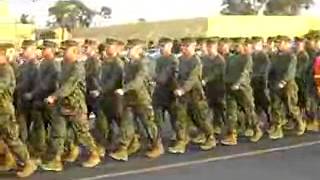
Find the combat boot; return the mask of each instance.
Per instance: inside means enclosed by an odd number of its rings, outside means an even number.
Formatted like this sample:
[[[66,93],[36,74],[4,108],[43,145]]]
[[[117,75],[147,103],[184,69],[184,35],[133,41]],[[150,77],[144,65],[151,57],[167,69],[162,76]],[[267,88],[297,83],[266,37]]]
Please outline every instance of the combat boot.
[[[255,128],[254,134],[251,138],[250,136],[250,141],[255,143],[256,142],[257,142],[262,138],[263,134],[263,132],[260,127],[256,127],[258,128]]]
[[[65,156],[64,158],[63,156],[63,160],[67,162],[72,163],[76,161],[80,153],[80,149],[79,146],[77,146],[73,144],[71,144],[70,149],[70,150]]]
[[[15,158],[11,152],[9,151],[7,151],[6,153],[5,151],[4,164],[0,166],[0,171],[8,171],[17,169],[17,163]]]
[[[221,144],[229,146],[232,146],[237,145],[237,132],[234,130],[231,131],[226,135],[224,137],[221,141]]]
[[[214,130],[213,128],[214,134],[220,135],[222,133],[222,129],[221,126],[214,126]]]
[[[83,167],[92,168],[97,166],[101,161],[99,154],[96,150],[95,150],[91,152],[89,157],[87,161],[83,162],[82,165]]]
[[[315,132],[319,132],[320,131],[319,126],[319,122],[316,120],[310,120],[312,121],[308,121],[307,126],[307,130],[310,131]]]
[[[98,153],[101,158],[104,158],[105,156],[106,150],[103,146],[99,145],[98,144],[97,149]]]
[[[291,120],[287,121],[284,121],[287,123],[283,124],[283,129],[288,130],[293,130],[295,127],[294,122]]]
[[[128,161],[128,151],[126,147],[122,146],[116,151],[117,152],[111,153],[109,155],[110,157],[116,160],[121,161]]]
[[[305,121],[301,119],[302,120],[298,120],[297,124],[297,128],[296,135],[299,136],[303,135],[305,133],[306,127],[306,122]]]
[[[272,125],[269,131],[269,138],[273,140],[280,139],[282,139],[284,137],[283,130],[281,125]]]
[[[128,156],[129,156],[136,153],[141,149],[140,136],[136,134],[136,136],[135,134],[127,150]]]
[[[164,154],[164,148],[162,143],[161,140],[158,140],[157,144],[149,151],[145,154],[148,158],[154,159],[157,158],[163,154]]]
[[[61,160],[61,156],[57,155],[54,159],[48,162],[44,163],[40,165],[43,170],[50,171],[54,171],[59,172],[63,170],[63,164]]]
[[[178,140],[175,144],[174,146],[168,148],[168,150],[170,153],[177,154],[184,154],[186,150],[187,145],[188,143],[186,141]]]
[[[205,142],[201,145],[200,144],[200,149],[204,151],[207,151],[213,149],[215,146],[216,148],[216,140],[214,136],[213,135],[209,137],[208,137]]]
[[[27,177],[31,175],[37,170],[37,166],[33,160],[29,160],[26,162],[25,163],[23,168],[22,171],[18,171],[16,174],[18,177],[23,178]]]
[[[246,128],[244,134],[245,137],[250,137],[254,136],[254,132],[255,133],[253,129],[249,128]]]
[[[205,134],[202,133],[198,133],[197,136],[191,139],[191,142],[195,144],[202,144],[206,142],[206,139]]]

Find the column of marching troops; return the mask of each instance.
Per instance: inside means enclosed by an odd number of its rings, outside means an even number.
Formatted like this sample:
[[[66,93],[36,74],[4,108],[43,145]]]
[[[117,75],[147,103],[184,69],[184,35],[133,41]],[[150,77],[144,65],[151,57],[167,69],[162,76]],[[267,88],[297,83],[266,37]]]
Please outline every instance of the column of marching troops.
[[[38,167],[50,171],[63,171],[63,163],[76,161],[80,153],[80,144],[87,150],[88,159],[82,163],[83,167],[95,167],[100,163],[106,152],[115,160],[127,161],[130,156],[145,148],[145,155],[149,158],[156,158],[165,153],[162,140],[166,136],[162,134],[165,120],[169,118],[173,133],[168,152],[179,154],[185,153],[187,146],[191,143],[197,144],[201,150],[207,151],[213,149],[218,142],[224,145],[237,145],[239,136],[244,136],[254,143],[259,141],[265,133],[272,139],[281,139],[284,135],[284,130],[289,130],[297,136],[303,135],[306,130],[319,132],[318,101],[320,91],[318,70],[320,53],[320,36],[290,39],[284,35],[265,40],[260,37],[230,39],[213,37],[196,39],[188,37],[178,41],[165,37],[161,38],[157,46],[160,50],[160,55],[152,60],[145,53],[145,41],[138,39],[130,39],[127,43],[115,38],[108,38],[100,44],[93,40],[87,40],[81,45],[73,40],[63,41],[59,48],[53,41],[45,41],[39,48],[33,40],[25,40],[22,45],[22,51],[17,59],[12,44],[0,43],[0,129],[1,141],[0,150],[2,171],[16,170],[19,177],[27,177],[34,173]],[[94,127],[90,128],[92,114],[95,116]],[[36,53],[38,48],[42,50],[41,57]]]

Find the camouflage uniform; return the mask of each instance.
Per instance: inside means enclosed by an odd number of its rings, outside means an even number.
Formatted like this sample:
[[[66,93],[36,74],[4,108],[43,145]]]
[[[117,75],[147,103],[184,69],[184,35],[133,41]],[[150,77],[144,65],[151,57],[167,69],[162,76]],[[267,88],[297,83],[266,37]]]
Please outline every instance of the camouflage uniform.
[[[66,63],[62,63],[62,69],[59,89],[53,93],[53,96],[58,98],[57,106],[54,115],[56,117],[54,120],[54,126],[52,126],[51,135],[49,142],[48,155],[61,156],[64,151],[64,141],[67,136],[67,132],[66,128],[68,125],[72,129],[75,136],[75,142],[82,144],[90,150],[91,152],[96,150],[96,144],[94,140],[89,131],[89,123],[87,117],[87,109],[85,101],[85,71],[83,65],[79,62],[70,64]]]
[[[219,54],[215,55],[217,56],[212,56],[206,55],[208,56],[203,57],[202,61],[203,67],[203,73],[202,77],[205,84],[205,91],[209,106],[212,110],[213,111],[213,115],[214,127],[218,127],[222,128],[224,123],[225,123],[225,108],[226,110],[225,93],[224,77],[225,71],[225,59]]]
[[[173,55],[172,55],[168,57],[163,56],[159,57],[156,61],[156,75],[155,79],[156,85],[153,95],[153,106],[155,110],[155,117],[157,124],[158,122],[158,127],[163,127],[165,119],[165,112],[168,112],[170,119],[171,125],[173,130],[176,131],[177,128],[176,125],[175,113],[173,111],[173,102],[174,104],[176,98],[175,97],[173,92],[175,88],[175,74],[177,73],[178,69],[178,59]]]
[[[308,73],[310,66],[311,68],[311,62],[308,53],[305,51],[301,51],[297,53],[297,65],[295,77],[295,80],[297,84],[298,88],[298,105],[303,112],[305,110],[308,96],[306,86],[307,81],[306,80]]]
[[[122,109],[122,97],[116,94],[115,95],[115,90],[122,88],[123,82],[122,83],[124,65],[121,59],[117,55],[116,57],[103,59],[101,64],[100,83],[99,89],[100,95],[98,102],[99,106],[98,107],[97,119],[96,124],[96,129],[99,131],[97,140],[99,145],[103,145],[105,140],[112,138],[113,135],[112,122],[117,122],[115,123],[119,125],[121,121]]]
[[[283,135],[281,126],[283,125],[283,118],[287,117],[293,120],[297,124],[298,128],[298,135],[303,134],[304,130],[304,125],[302,121],[302,117],[298,105],[297,107],[298,99],[298,88],[295,79],[297,60],[297,58],[293,52],[279,52],[273,56],[271,67],[269,74],[269,85],[271,93],[271,104],[272,120],[270,132],[270,138],[275,139],[281,138]]]
[[[269,57],[267,53],[263,51],[257,51],[252,54],[253,61],[253,70],[251,84],[253,89],[255,106],[256,108],[256,112],[259,116],[263,112],[266,114],[268,122],[272,121],[271,120],[270,113],[270,98],[268,86],[268,75],[270,67],[271,62]]]

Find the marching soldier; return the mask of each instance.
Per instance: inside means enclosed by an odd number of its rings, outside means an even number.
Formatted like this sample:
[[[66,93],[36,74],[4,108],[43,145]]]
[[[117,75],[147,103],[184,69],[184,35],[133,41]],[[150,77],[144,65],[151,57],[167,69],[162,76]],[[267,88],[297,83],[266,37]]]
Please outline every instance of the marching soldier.
[[[0,105],[0,135],[1,139],[5,142],[9,149],[8,150],[15,155],[18,159],[22,161],[24,165],[22,170],[17,172],[17,177],[26,177],[32,175],[36,171],[37,167],[34,161],[30,159],[30,156],[26,146],[19,137],[19,127],[17,122],[15,118],[15,112],[13,104],[13,96],[15,85],[15,79],[14,72],[6,57],[6,50],[11,46],[7,44],[0,44]],[[5,162],[6,165],[9,165],[8,162]],[[7,158],[4,160],[8,160]]]
[[[85,101],[85,92],[86,88],[85,83],[85,71],[82,63],[78,61],[80,51],[78,45],[78,43],[72,40],[67,40],[65,44],[64,60],[62,64],[61,78],[59,82],[59,88],[54,93],[47,97],[45,101],[50,105],[56,105],[55,114],[55,122],[51,129],[51,136],[49,140],[49,145],[47,153],[48,156],[45,163],[41,165],[42,169],[52,171],[62,171],[63,167],[61,157],[64,151],[64,141],[66,137],[66,131],[67,123],[72,128],[76,141],[78,147],[81,144],[87,148],[90,154],[88,160],[82,163],[82,167],[94,167],[100,163],[100,158],[97,150],[97,146],[89,130],[89,124],[87,116],[87,107]]]

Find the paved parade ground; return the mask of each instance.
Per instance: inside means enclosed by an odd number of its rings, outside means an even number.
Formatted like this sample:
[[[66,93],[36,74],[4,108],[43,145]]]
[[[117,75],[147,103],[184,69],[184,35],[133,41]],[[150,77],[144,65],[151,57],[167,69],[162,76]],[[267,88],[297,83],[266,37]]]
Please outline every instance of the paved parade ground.
[[[75,166],[70,166],[66,165],[64,171],[60,173],[55,173],[39,171],[28,179],[39,180],[98,180],[102,179],[111,180],[215,180],[230,180],[234,179],[241,180],[268,180],[272,179],[291,180],[318,180],[320,176],[320,138],[319,134],[308,134],[302,137],[293,137],[289,136],[282,140],[276,141],[265,139],[256,144],[249,143],[244,140],[237,146],[233,147],[220,146],[213,151],[205,152],[201,152],[195,147],[191,146],[186,154],[182,155],[177,155],[167,154],[156,160],[151,160],[144,158],[141,154],[131,158],[128,162],[116,162],[107,158],[104,163],[93,169],[88,169]],[[0,179],[14,179],[14,174],[1,172]]]

